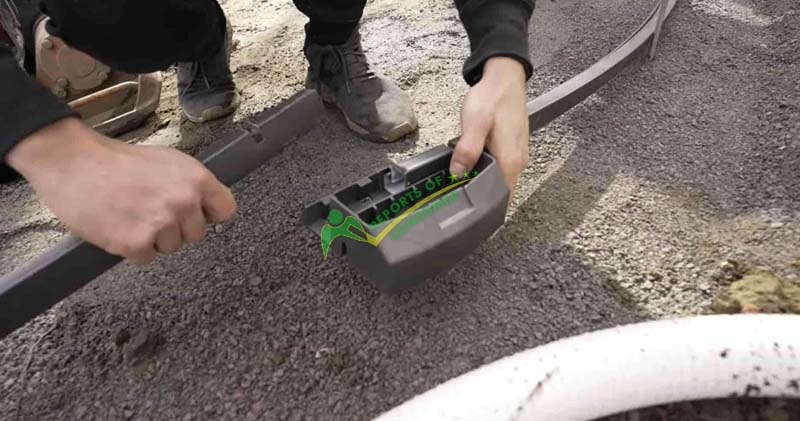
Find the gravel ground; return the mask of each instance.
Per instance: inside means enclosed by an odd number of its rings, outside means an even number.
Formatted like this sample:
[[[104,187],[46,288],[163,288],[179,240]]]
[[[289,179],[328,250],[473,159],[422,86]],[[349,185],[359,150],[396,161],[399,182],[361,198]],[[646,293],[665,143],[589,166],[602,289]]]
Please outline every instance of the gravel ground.
[[[785,283],[800,283],[800,62],[800,11],[794,0],[680,0],[665,29],[656,59],[624,73],[578,107],[534,135],[531,160],[504,228],[452,271],[419,290],[394,297],[381,295],[341,260],[322,261],[317,240],[299,223],[303,204],[380,167],[447,141],[458,133],[458,106],[466,87],[458,74],[468,47],[450,2],[385,0],[370,3],[363,25],[371,60],[412,95],[421,124],[420,134],[392,146],[367,144],[350,135],[332,110],[319,127],[234,188],[241,211],[235,223],[218,227],[207,242],[143,269],[122,265],[0,343],[0,419],[62,420],[67,419],[366,419],[448,379],[506,355],[570,335],[638,320],[704,313],[730,282],[730,267],[764,267]],[[228,0],[222,3],[237,28],[233,68],[245,105],[232,119],[199,127],[179,117],[173,77],[168,77],[158,115],[126,139],[168,145],[195,152],[251,114],[300,90],[303,78],[301,15],[286,1]],[[538,95],[585,68],[627,37],[653,7],[645,0],[539,1],[531,36],[536,73],[530,84],[530,96]],[[62,234],[58,226],[22,183],[0,187],[0,266],[4,272],[40,252]]]

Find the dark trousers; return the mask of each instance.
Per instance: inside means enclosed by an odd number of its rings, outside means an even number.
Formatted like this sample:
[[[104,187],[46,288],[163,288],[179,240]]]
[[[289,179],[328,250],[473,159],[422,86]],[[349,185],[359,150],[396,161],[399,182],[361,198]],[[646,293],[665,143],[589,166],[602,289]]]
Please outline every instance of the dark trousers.
[[[223,43],[226,29],[226,18],[216,0],[41,0],[41,11],[51,18],[47,31],[63,39],[68,45],[83,51],[115,69],[133,73],[144,73],[164,69],[177,62],[200,61],[215,54]],[[339,44],[345,42],[357,25],[362,15],[366,0],[294,0],[296,7],[310,18],[310,22],[306,29],[308,40],[321,44]],[[15,0],[22,9],[30,9],[35,0]],[[28,27],[31,19],[26,19]],[[29,27],[23,30],[30,33]],[[20,14],[29,15],[22,10]]]

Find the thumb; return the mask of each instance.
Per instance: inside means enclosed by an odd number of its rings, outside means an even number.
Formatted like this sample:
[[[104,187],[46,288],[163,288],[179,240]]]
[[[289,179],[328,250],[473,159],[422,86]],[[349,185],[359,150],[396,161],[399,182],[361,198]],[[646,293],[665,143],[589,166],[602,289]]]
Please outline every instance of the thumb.
[[[487,138],[492,128],[492,120],[487,113],[471,110],[465,102],[465,107],[462,113],[462,135],[455,147],[450,166],[450,173],[461,178],[465,172],[470,170],[474,167],[481,156],[486,143]]]

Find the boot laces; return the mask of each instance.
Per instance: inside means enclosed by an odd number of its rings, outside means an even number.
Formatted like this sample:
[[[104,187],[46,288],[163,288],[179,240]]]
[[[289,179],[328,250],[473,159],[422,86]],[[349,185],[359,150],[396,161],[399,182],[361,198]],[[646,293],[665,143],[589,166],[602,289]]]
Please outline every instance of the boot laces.
[[[326,46],[313,45],[312,48],[319,49],[318,62],[316,66],[312,66],[314,79],[319,79],[324,69],[333,74],[341,71],[348,94],[352,93],[351,84],[354,81],[371,79],[374,75],[368,63],[364,52],[360,45],[346,45],[342,46],[324,45]],[[334,57],[332,61],[325,60],[326,57]],[[328,67],[323,69],[323,63]]]
[[[205,89],[212,90],[212,84],[216,83],[219,84],[226,82],[223,80],[219,80],[219,81],[208,75],[205,62],[194,62],[190,64],[191,68],[191,74],[189,78],[190,82],[185,85],[181,94],[183,94],[193,87],[197,88],[196,84],[198,81],[204,85],[205,85]]]

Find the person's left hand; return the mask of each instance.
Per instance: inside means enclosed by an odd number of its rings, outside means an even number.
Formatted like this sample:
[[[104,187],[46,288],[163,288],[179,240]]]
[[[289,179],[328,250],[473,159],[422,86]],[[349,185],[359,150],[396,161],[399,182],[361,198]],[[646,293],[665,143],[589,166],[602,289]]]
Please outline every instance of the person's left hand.
[[[470,89],[464,101],[461,118],[462,126],[462,135],[456,146],[450,168],[451,173],[460,177],[475,166],[485,147],[497,159],[512,197],[520,174],[528,164],[529,152],[529,125],[526,104],[526,75],[523,65],[514,59],[505,57],[493,57],[485,62],[482,79]]]

